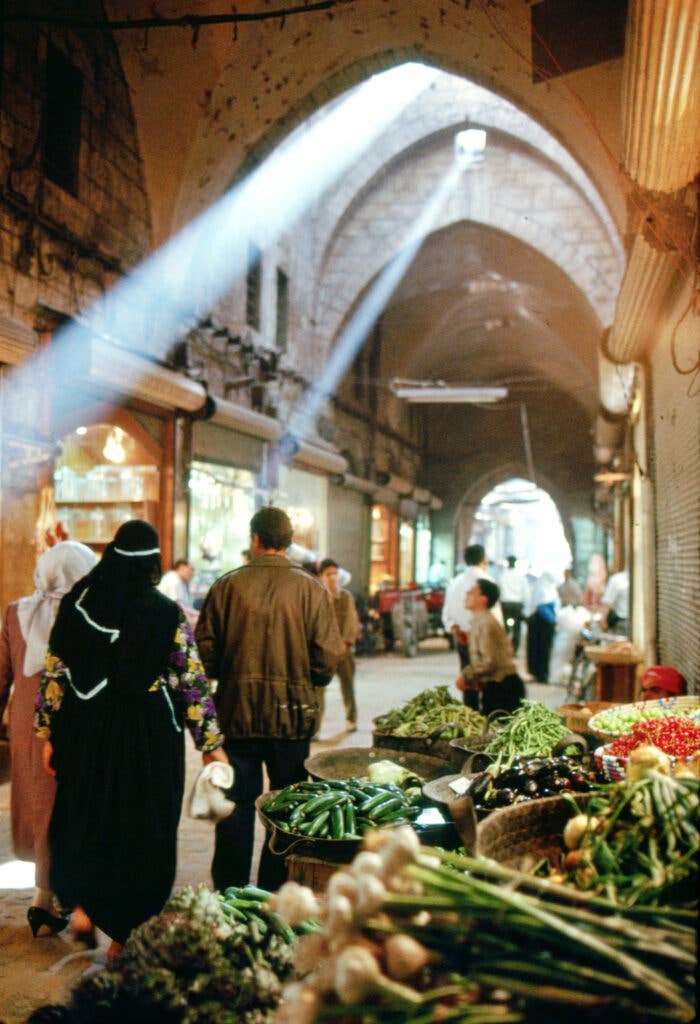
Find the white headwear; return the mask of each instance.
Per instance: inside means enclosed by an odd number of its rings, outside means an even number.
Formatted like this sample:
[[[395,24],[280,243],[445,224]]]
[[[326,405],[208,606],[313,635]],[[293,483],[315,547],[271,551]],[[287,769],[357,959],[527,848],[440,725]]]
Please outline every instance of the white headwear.
[[[18,601],[18,615],[20,628],[26,644],[24,663],[24,674],[29,677],[43,668],[50,635],[58,610],[61,598],[84,576],[94,567],[98,560],[93,551],[79,542],[63,541],[46,550],[38,559],[34,574],[35,590],[34,594]]]

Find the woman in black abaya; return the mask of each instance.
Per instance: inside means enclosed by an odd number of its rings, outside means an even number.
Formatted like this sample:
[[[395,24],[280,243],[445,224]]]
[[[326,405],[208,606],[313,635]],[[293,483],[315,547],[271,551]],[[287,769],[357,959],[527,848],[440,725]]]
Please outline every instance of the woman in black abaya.
[[[226,760],[214,705],[189,625],[179,607],[154,588],[161,575],[158,533],[147,523],[133,520],[121,526],[99,564],[63,598],[52,633],[35,718],[35,733],[45,740],[44,763],[56,775],[57,789],[50,829],[51,885],[64,909],[79,907],[113,940],[110,954],[115,956],[131,930],[161,909],[170,894],[176,870],[176,839],[184,786],[184,723],[205,760]]]

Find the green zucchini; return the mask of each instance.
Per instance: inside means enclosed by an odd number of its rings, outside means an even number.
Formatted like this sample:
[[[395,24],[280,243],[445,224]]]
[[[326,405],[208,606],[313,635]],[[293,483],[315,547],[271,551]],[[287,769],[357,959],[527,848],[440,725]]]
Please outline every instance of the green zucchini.
[[[325,826],[327,826],[330,816],[330,809],[321,810],[313,820],[306,834],[310,837],[315,837],[319,836]]]
[[[369,806],[362,808],[372,821],[376,821],[380,818],[385,818],[390,811],[395,812],[400,809],[403,810],[405,806],[403,798],[390,794],[379,801]]]
[[[315,797],[306,803],[305,807],[304,816],[310,818],[316,815],[323,810],[328,810],[337,803],[345,799],[345,794],[337,792],[327,792]]]
[[[330,820],[331,822],[331,834],[333,839],[341,839],[345,831],[345,820],[342,807],[336,804],[331,810]]]

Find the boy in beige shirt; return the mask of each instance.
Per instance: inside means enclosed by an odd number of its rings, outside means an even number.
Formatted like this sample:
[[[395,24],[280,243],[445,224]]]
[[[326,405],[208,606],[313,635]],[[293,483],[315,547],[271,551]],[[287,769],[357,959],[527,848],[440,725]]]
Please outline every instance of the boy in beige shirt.
[[[490,611],[500,597],[499,586],[490,580],[479,578],[468,591],[465,598],[465,607],[473,614],[469,644],[470,664],[463,670],[456,682],[457,688],[468,694],[470,705],[478,709],[479,697],[481,692],[481,712],[487,715],[492,711],[498,709],[514,711],[525,694],[524,683],[517,673],[513,657],[512,643],[503,626]]]

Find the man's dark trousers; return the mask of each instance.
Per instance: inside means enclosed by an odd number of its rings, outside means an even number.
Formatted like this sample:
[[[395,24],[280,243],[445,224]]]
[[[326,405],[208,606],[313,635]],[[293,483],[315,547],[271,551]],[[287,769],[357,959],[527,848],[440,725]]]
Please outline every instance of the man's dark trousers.
[[[263,790],[263,763],[267,770],[271,790],[281,789],[290,784],[308,778],[304,763],[309,754],[310,739],[296,740],[248,738],[242,739],[227,739],[224,746],[235,773],[234,785],[227,795],[237,804],[234,813],[217,823],[215,850],[212,866],[212,875],[215,888],[222,891],[229,886],[243,886],[249,882],[252,862],[255,822],[255,800]],[[270,851],[267,836],[262,851],[257,883],[261,888],[276,891],[287,878],[284,856],[275,855]]]

